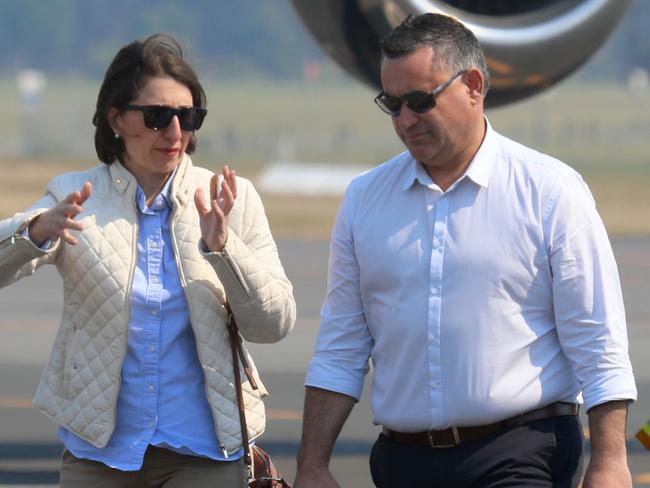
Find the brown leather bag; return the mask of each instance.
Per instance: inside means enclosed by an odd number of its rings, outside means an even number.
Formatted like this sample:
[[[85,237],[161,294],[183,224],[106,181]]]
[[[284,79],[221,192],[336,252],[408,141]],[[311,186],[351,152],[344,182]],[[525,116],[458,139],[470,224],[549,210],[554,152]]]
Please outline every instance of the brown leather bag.
[[[267,452],[256,444],[250,447],[249,443],[242,389],[241,377],[238,365],[240,361],[245,373],[253,389],[259,389],[253,376],[251,368],[242,350],[242,340],[238,331],[234,316],[227,302],[225,306],[228,312],[227,326],[230,339],[237,398],[244,451],[244,458],[247,468],[249,488],[292,488],[284,479]]]

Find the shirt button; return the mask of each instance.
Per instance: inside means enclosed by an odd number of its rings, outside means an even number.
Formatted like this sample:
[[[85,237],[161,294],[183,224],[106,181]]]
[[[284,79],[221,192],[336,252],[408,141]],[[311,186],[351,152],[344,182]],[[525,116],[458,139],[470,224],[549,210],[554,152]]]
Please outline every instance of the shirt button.
[[[148,389],[149,391],[153,391],[155,390],[155,386],[153,384],[149,384],[151,385],[148,385]]]
[[[151,314],[154,316],[158,316],[158,310],[155,309],[151,311]]]
[[[149,349],[150,352],[154,352],[156,351],[156,347],[154,346],[150,346]]]
[[[149,421],[148,424],[151,428],[152,427],[155,425],[155,421]]]

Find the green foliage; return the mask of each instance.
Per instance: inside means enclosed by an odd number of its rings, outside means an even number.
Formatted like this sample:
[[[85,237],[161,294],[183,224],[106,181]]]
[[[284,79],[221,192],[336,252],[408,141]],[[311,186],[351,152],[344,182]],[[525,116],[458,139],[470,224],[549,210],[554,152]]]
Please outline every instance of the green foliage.
[[[241,174],[254,180],[265,166],[277,160],[338,165],[349,163],[371,167],[404,150],[393,129],[390,119],[371,102],[375,92],[360,84],[311,83],[267,80],[219,81],[208,80],[205,87],[208,95],[208,116],[198,135],[198,150],[193,159],[201,165],[216,171],[227,162]],[[611,233],[650,235],[650,164],[650,90],[635,92],[626,89],[619,83],[579,83],[575,81],[560,84],[544,94],[504,108],[490,110],[487,115],[494,128],[517,141],[558,158],[579,170],[590,186]],[[4,136],[0,154],[0,215],[9,215],[36,200],[51,177],[62,172],[87,168],[97,163],[93,145],[93,128],[90,122],[99,82],[80,79],[51,79],[38,110],[27,112],[21,105],[13,79],[0,79],[0,103],[5,115],[0,121],[0,131]],[[325,199],[304,201],[286,197],[263,195],[275,232],[281,231],[289,235],[298,228],[326,239],[337,207],[337,201]]]
[[[300,76],[304,59],[323,59],[320,50],[304,30],[287,0],[44,0],[0,0],[0,73],[11,73],[19,69],[32,68],[59,75],[74,72],[97,78],[102,76],[110,60],[119,47],[133,40],[159,32],[173,33],[187,46],[189,57],[201,72],[216,73],[221,78],[261,75],[280,78]]]
[[[220,79],[263,78],[300,78],[304,60],[325,60],[325,56],[303,27],[288,0],[0,0],[0,75],[13,75],[17,70],[29,68],[42,70],[51,75],[81,74],[87,77],[100,78],[118,48],[130,41],[163,31],[176,35],[188,48],[188,56],[201,74]],[[647,27],[650,23],[650,0],[635,0],[628,14],[602,49],[577,75],[581,79],[625,79],[634,67],[650,69],[650,43],[646,38]],[[329,72],[340,77],[340,71]]]

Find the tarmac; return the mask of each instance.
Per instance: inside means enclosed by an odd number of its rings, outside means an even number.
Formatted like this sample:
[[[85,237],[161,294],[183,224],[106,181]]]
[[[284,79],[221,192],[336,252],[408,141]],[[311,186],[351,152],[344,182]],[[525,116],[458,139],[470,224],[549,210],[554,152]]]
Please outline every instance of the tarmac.
[[[60,279],[53,268],[40,269],[37,274],[0,291],[0,487],[57,487],[61,446],[56,437],[57,429],[54,423],[31,406],[31,400],[57,328],[61,309]],[[268,428],[259,443],[273,455],[274,460],[287,479],[292,481],[295,473],[295,457],[300,437],[304,374],[313,350],[317,331],[319,310],[325,294],[328,242],[308,240],[284,240],[277,243],[288,277],[293,281],[298,308],[298,321],[291,335],[279,344],[249,346],[271,395],[267,398]],[[630,351],[640,397],[630,408],[628,426],[628,454],[635,487],[650,486],[650,454],[632,436],[650,416],[650,237],[638,238],[614,238],[613,243],[622,282],[627,314]],[[363,399],[354,409],[337,442],[332,462],[332,470],[343,487],[372,488],[367,457],[380,429],[371,422],[366,388]]]

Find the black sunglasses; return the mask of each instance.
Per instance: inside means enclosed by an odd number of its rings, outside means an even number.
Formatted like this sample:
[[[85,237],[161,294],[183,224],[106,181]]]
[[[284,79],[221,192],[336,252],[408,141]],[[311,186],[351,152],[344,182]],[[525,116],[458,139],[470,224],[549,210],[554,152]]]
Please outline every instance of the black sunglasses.
[[[463,70],[456,73],[453,77],[430,92],[414,91],[405,94],[399,97],[390,95],[382,91],[375,97],[374,101],[382,111],[394,117],[400,114],[402,102],[411,110],[418,113],[425,113],[436,107],[436,97],[452,83],[455,79],[464,74],[467,70]]]
[[[137,105],[129,104],[124,107],[125,110],[135,110],[143,112],[144,125],[148,128],[155,130],[163,129],[169,126],[174,116],[178,117],[179,123],[182,130],[187,131],[195,131],[200,128],[207,113],[207,108],[191,107],[175,108],[163,105]]]

